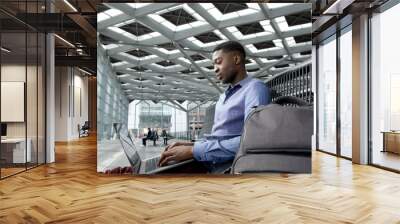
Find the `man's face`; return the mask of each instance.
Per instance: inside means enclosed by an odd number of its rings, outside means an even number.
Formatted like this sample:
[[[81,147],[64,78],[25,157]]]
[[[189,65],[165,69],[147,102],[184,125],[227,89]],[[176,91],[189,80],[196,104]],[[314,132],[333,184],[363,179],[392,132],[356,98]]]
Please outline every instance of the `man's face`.
[[[234,61],[234,53],[236,52],[223,52],[223,50],[219,50],[214,52],[212,58],[214,65],[214,71],[216,74],[218,80],[222,80],[223,84],[231,83],[234,81],[238,72],[237,70],[237,66]]]

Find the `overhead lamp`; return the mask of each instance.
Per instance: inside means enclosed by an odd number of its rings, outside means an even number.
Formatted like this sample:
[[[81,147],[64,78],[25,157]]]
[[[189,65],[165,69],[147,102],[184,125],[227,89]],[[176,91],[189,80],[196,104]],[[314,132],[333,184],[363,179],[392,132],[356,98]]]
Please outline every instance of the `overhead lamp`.
[[[354,0],[336,0],[333,4],[328,7],[322,14],[326,15],[330,14],[335,15],[342,14],[344,9],[348,7],[348,6],[354,2]]]
[[[7,53],[10,53],[12,51],[6,48],[2,47],[0,48],[2,52],[3,51]]]
[[[68,45],[74,48],[75,48],[75,45],[74,45],[65,39],[60,36],[56,34],[54,34],[55,36],[56,37]]]
[[[83,50],[79,48],[75,50],[77,51],[76,52],[80,55],[84,54],[83,53]]]
[[[78,12],[78,11],[72,4],[67,1],[69,0],[64,0],[64,1],[73,11]]]
[[[87,71],[84,70],[78,67],[78,71],[79,70],[84,73],[88,75],[93,75]]]

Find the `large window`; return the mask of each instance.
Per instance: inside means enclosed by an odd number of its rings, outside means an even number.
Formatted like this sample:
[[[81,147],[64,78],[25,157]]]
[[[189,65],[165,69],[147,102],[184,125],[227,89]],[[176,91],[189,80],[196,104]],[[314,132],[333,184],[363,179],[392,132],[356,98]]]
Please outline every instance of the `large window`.
[[[147,132],[148,128],[154,129],[161,133],[164,128],[169,134],[174,135],[174,133],[178,133],[178,135],[185,136],[187,139],[188,132],[187,119],[186,112],[180,110],[170,106],[167,102],[158,102],[156,103],[150,100],[146,101],[142,100],[143,101],[132,101],[129,106],[128,127],[136,137],[143,137]],[[187,104],[186,102],[181,105],[186,108]]]
[[[372,147],[372,163],[378,165],[398,170],[400,170],[400,103],[399,99],[400,95],[400,70],[398,56],[400,49],[399,41],[400,37],[397,27],[400,20],[400,4],[399,4],[382,13],[374,15],[371,20],[372,45],[371,52],[372,65],[371,84],[372,92],[371,99],[371,119],[372,123],[371,127]]]
[[[337,154],[337,148],[341,154],[337,155],[347,158],[352,158],[352,26],[350,25],[340,31],[340,36],[333,35],[320,44],[318,50],[318,130],[318,148],[323,151],[335,154]],[[340,122],[339,126],[337,123],[338,119]],[[339,81],[336,77],[340,77]],[[339,55],[339,61],[337,57]],[[338,86],[340,92],[338,92]]]
[[[352,158],[352,38],[351,25],[342,31],[340,38],[340,150],[341,156]]]
[[[336,39],[335,41],[336,36],[333,36],[323,43],[319,45],[318,52],[318,104],[318,148],[321,150],[336,154]]]

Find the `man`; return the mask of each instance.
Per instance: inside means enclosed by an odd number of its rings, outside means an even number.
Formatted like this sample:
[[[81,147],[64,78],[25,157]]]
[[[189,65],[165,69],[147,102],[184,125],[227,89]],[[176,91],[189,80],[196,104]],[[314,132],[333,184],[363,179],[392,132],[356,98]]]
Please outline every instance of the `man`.
[[[143,140],[143,145],[146,146],[146,141],[149,139],[150,140],[152,136],[152,133],[150,128],[148,128],[147,136],[145,133],[145,135],[142,140]]]
[[[228,41],[219,45],[214,49],[212,57],[214,65],[214,70],[218,79],[229,86],[226,90],[220,97],[216,105],[214,121],[211,135],[202,141],[193,143],[187,142],[177,142],[171,145],[167,146],[160,159],[159,166],[165,165],[170,161],[181,161],[193,158],[211,170],[220,164],[230,164],[234,158],[239,147],[241,135],[245,119],[254,106],[265,105],[270,102],[270,96],[269,91],[264,83],[247,75],[245,68],[245,51],[240,43],[232,41]]]
[[[158,141],[158,133],[156,129],[154,128],[152,132],[153,136],[152,134],[153,141],[153,145],[156,146],[156,141]]]
[[[162,131],[161,137],[162,136],[164,141],[164,145],[167,145],[168,143],[168,135],[166,130],[164,128]]]

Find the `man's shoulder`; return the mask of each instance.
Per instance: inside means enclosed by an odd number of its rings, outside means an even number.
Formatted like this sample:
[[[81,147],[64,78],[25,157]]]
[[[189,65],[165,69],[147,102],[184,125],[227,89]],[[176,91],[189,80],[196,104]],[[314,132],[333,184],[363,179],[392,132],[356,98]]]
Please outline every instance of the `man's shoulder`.
[[[253,89],[253,90],[258,89],[256,90],[262,89],[266,90],[267,88],[266,84],[259,79],[255,78],[251,78],[250,81],[249,81],[247,86],[248,86],[250,90]]]

